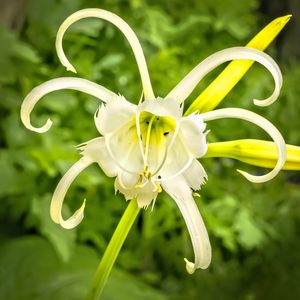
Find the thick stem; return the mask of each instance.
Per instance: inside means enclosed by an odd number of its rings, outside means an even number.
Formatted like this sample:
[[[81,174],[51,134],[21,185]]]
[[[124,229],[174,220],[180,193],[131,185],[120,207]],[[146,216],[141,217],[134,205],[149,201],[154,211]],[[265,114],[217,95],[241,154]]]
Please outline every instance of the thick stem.
[[[92,285],[87,297],[87,300],[99,300],[110,273],[118,255],[123,244],[141,208],[138,207],[136,199],[131,200],[124,213],[111,239],[100,263],[97,269],[93,280]]]

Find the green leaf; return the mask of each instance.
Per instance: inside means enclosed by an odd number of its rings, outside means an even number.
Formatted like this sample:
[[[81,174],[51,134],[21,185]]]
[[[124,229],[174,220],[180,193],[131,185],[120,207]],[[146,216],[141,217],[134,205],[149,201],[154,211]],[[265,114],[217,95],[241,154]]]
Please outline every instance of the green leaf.
[[[97,265],[98,259],[94,251],[86,246],[76,246],[69,262],[61,262],[51,246],[45,239],[35,236],[25,236],[23,237],[1,242],[0,255],[0,264],[1,268],[0,275],[0,294],[2,299],[9,300],[64,300],[68,299],[77,300],[81,300],[85,298],[88,289]],[[103,300],[125,300],[129,299],[150,300],[154,299],[159,300],[168,300],[167,296],[144,283],[136,276],[131,275],[123,271],[114,269],[104,292]]]
[[[0,153],[0,170],[1,174],[0,187],[0,196],[7,196],[23,194],[33,188],[33,180],[32,173],[28,170],[24,170],[19,161],[17,160],[13,151],[1,150]],[[21,154],[20,153],[16,152],[20,158]]]
[[[0,294],[2,299],[11,300],[64,300],[68,299],[77,300],[83,300],[86,293],[89,281],[91,280],[94,269],[97,260],[94,252],[86,247],[77,247],[72,254],[72,258],[69,263],[62,263],[49,243],[45,240],[39,237],[29,236],[24,236],[26,237],[13,239],[2,244],[0,251],[0,263],[1,267],[0,278]]]
[[[68,230],[64,229],[59,225],[53,222],[50,217],[50,206],[51,196],[47,195],[42,198],[34,198],[31,204],[31,211],[32,215],[36,217],[38,223],[37,227],[39,232],[47,238],[52,244],[54,248],[57,252],[63,261],[68,261],[70,258],[75,245],[76,234],[76,230]]]
[[[234,229],[238,234],[238,240],[241,245],[245,248],[248,249],[252,249],[261,245],[265,239],[265,235],[263,231],[258,227],[253,218],[251,215],[250,211],[249,211],[245,209],[240,211],[236,218],[236,220],[234,225]]]
[[[106,288],[103,293],[103,299],[106,300],[120,300],[118,299],[127,300],[137,299],[142,300],[166,300],[170,298],[163,293],[152,288],[151,288],[140,279],[136,276],[131,275],[126,272],[120,270],[115,268],[112,273],[111,277],[108,281]]]

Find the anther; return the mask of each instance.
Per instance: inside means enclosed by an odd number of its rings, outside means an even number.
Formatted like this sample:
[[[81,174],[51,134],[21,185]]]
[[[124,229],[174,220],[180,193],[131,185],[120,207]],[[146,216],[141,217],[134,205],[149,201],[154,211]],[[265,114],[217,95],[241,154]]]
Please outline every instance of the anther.
[[[158,193],[162,192],[162,189],[160,184],[157,184],[157,187]]]

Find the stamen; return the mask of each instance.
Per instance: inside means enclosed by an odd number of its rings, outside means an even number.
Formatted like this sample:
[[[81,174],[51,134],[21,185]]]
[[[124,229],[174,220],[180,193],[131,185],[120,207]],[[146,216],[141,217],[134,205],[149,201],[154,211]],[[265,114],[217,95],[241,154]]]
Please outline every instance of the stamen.
[[[157,186],[158,193],[162,192],[162,188],[160,184],[156,184]]]
[[[137,112],[136,115],[136,123],[137,135],[139,143],[140,150],[143,160],[145,166],[146,163],[143,148],[142,136],[140,128],[140,112]]]
[[[153,122],[155,118],[155,116],[153,115],[150,120],[147,131],[146,139],[145,154],[145,162],[147,165],[149,151],[150,141],[151,133]]]

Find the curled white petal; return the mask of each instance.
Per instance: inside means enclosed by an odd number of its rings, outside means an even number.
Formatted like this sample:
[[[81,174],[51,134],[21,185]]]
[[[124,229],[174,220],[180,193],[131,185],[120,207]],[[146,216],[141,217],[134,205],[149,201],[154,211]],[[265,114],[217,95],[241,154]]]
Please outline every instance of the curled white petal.
[[[59,224],[63,227],[67,229],[71,229],[75,227],[82,221],[84,215],[85,199],[81,206],[71,217],[66,220],[63,219],[62,214],[62,207],[65,196],[70,186],[77,176],[81,172],[90,165],[93,161],[83,158],[82,158],[74,164],[66,173],[62,178],[58,184],[55,190],[51,201],[50,210],[50,215],[53,221]]]
[[[192,196],[191,190],[183,178],[176,178],[176,180],[162,182],[162,186],[165,191],[174,199],[182,214],[187,226],[191,239],[193,247],[195,257],[195,261],[191,262],[185,259],[187,272],[191,274],[198,268],[204,269],[208,267],[211,261],[211,247],[207,231],[204,223],[200,213],[196,204]]]
[[[72,64],[70,63],[65,54],[62,45],[62,40],[65,32],[68,28],[71,25],[75,22],[82,19],[92,17],[99,18],[107,21],[113,24],[118,27],[127,39],[132,49],[137,62],[142,82],[145,98],[154,98],[154,96],[147,66],[145,58],[143,52],[142,48],[137,37],[133,31],[127,23],[117,15],[105,10],[101,9],[82,9],[69,16],[63,23],[60,27],[57,34],[56,41],[56,48],[58,56],[62,64],[69,70],[76,73],[76,71]]]
[[[35,127],[31,125],[30,119],[30,115],[34,107],[41,98],[47,94],[54,91],[65,89],[70,89],[79,91],[84,92],[98,98],[104,102],[108,101],[111,98],[116,96],[114,93],[103,87],[97,84],[87,80],[79,78],[67,77],[62,77],[47,81],[36,87],[26,96],[22,104],[21,109],[21,119],[26,128],[39,133],[43,133],[49,130],[53,123],[49,118],[47,121],[42,127]]]
[[[267,120],[259,115],[250,111],[244,109],[236,108],[226,108],[222,109],[216,110],[201,114],[202,118],[207,121],[224,118],[233,118],[242,119],[250,122],[257,125],[266,131],[273,139],[276,145],[278,153],[278,159],[274,169],[265,175],[257,176],[252,175],[244,171],[236,170],[239,172],[249,180],[249,181],[257,183],[265,182],[275,177],[284,165],[286,158],[286,145],[284,140],[282,136],[275,126]]]
[[[253,101],[255,105],[262,106],[267,106],[273,103],[278,98],[282,84],[282,75],[280,70],[278,66],[274,60],[267,54],[261,51],[252,48],[242,47],[234,47],[219,51],[213,54],[207,58],[199,64],[189,73],[184,77],[182,81],[177,84],[173,89],[165,98],[171,98],[176,100],[180,103],[184,101],[190,94],[205,75],[220,65],[226,62],[233,60],[252,60],[258,62],[267,68],[272,75],[275,83],[275,87],[273,92],[271,96],[263,100],[259,100],[255,99]]]

